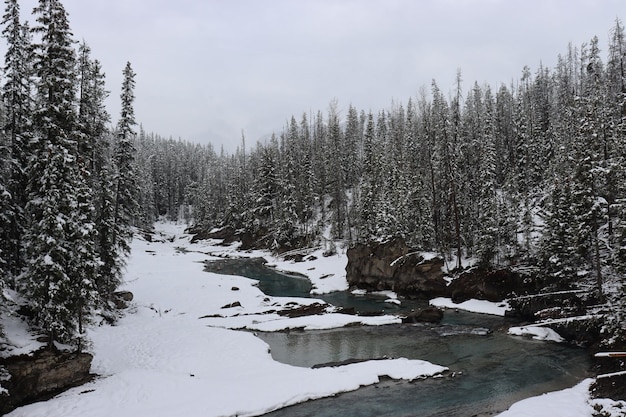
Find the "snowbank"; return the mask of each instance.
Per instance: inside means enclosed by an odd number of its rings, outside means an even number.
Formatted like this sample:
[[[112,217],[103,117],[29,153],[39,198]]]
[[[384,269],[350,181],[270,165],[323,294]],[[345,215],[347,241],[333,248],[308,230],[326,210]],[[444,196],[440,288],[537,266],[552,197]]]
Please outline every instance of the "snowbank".
[[[507,302],[493,302],[482,300],[471,299],[461,303],[456,304],[449,298],[440,297],[430,300],[430,305],[446,308],[457,309],[476,313],[489,314],[501,316],[504,316],[506,311],[509,310],[509,306]]]
[[[592,379],[585,379],[573,388],[541,395],[523,400],[516,403],[503,413],[499,414],[499,417],[555,417],[592,416],[594,411],[588,400],[589,387],[593,381]]]
[[[552,329],[547,327],[543,327],[536,325],[527,325],[529,326],[513,327],[509,328],[508,333],[512,335],[521,336],[531,336],[534,340],[551,341],[559,343],[564,342],[564,340],[557,332]]]

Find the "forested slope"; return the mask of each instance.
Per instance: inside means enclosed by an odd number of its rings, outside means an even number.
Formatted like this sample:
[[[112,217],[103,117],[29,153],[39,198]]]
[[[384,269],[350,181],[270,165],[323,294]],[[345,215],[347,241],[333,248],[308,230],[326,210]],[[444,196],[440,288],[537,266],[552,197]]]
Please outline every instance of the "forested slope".
[[[525,264],[534,266],[551,278],[546,281],[559,288],[595,288],[600,300],[607,296],[611,305],[620,304],[626,266],[626,47],[623,24],[616,20],[607,49],[603,53],[596,37],[581,47],[568,46],[555,67],[523,68],[519,80],[494,88],[476,83],[464,92],[461,72],[448,95],[435,82],[407,101],[376,112],[359,110],[351,106],[344,111],[333,101],[326,112],[291,117],[284,127],[267,140],[248,149],[244,138],[234,154],[143,133],[138,137],[139,162],[145,185],[141,200],[149,203],[143,217],[149,221],[160,215],[191,218],[199,230],[223,227],[258,244],[280,252],[334,238],[349,243],[402,236],[415,248],[438,252],[449,259],[474,258],[476,263],[489,267]]]

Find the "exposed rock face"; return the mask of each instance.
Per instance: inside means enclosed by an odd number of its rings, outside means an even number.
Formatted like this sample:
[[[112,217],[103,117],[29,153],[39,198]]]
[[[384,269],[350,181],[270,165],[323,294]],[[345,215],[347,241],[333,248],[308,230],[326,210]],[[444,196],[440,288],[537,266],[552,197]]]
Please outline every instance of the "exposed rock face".
[[[509,298],[513,296],[526,294],[533,289],[532,280],[528,280],[520,274],[509,269],[487,270],[476,268],[462,273],[458,278],[452,281],[448,289],[453,302],[458,303],[471,299],[479,299],[491,301],[500,301]]]
[[[346,268],[348,284],[359,288],[376,291],[385,290],[392,290],[407,297],[427,299],[446,295],[446,283],[443,278],[443,261],[440,257],[426,260],[418,253],[411,250],[402,238],[396,238],[384,243],[358,244],[348,250],[348,263]]]
[[[30,356],[22,356],[0,359],[0,364],[10,373],[10,379],[2,384],[8,390],[9,394],[8,398],[2,397],[0,404],[0,414],[6,413],[18,406],[46,398],[67,389],[84,383],[91,378],[90,370],[92,355],[84,353],[53,352],[49,350],[41,350]]]
[[[510,299],[509,304],[512,310],[512,315],[528,320],[545,319],[555,319],[580,315],[584,315],[587,306],[598,301],[585,292],[559,291],[558,292],[533,294],[525,296]]]
[[[223,243],[227,244],[232,242],[236,240],[236,234],[235,230],[229,227],[218,228],[220,229],[211,230],[207,230],[202,228],[190,229],[189,232],[195,235],[192,237],[191,244],[201,240],[210,239],[219,239],[224,241]]]

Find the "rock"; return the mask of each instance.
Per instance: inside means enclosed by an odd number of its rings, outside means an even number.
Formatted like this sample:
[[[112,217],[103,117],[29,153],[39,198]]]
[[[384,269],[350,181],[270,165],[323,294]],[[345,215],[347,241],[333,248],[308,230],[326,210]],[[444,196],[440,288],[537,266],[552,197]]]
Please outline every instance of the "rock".
[[[415,323],[422,322],[435,323],[439,323],[442,319],[444,314],[442,310],[438,308],[430,306],[432,307],[427,307],[413,311],[406,315],[402,320],[403,323]]]
[[[530,320],[543,319],[547,318],[554,319],[563,318],[586,314],[586,307],[597,303],[597,299],[592,292],[557,291],[557,292],[533,294],[509,299],[509,304],[512,311],[507,315],[514,317]]]
[[[500,301],[518,295],[527,294],[535,288],[532,282],[520,274],[507,269],[490,270],[486,270],[478,268],[474,268],[470,270],[462,273],[459,277],[452,281],[448,288],[451,298],[454,303],[460,303],[472,299],[478,299],[492,301]]]
[[[84,353],[57,352],[46,349],[36,352],[31,356],[24,355],[0,359],[0,368],[4,367],[10,376],[10,380],[3,382],[3,387],[8,390],[8,398],[3,397],[0,403],[0,414],[7,413],[16,407],[51,397],[69,388],[80,385],[90,380],[93,376],[89,373],[92,359],[92,355]]]
[[[201,240],[212,239],[216,239],[223,240],[223,243],[230,243],[236,240],[236,234],[235,230],[230,227],[222,227],[222,228],[210,230],[210,231],[201,228],[191,229],[190,232],[194,234],[191,240],[191,244]]]
[[[328,305],[319,303],[314,303],[309,305],[301,305],[293,304],[293,308],[277,311],[278,315],[291,318],[314,315],[319,315],[323,314],[327,312]],[[290,305],[289,303],[285,305]]]
[[[300,253],[293,253],[285,255],[284,256],[284,260],[287,261],[292,261],[298,263],[303,262],[304,260],[304,254]]]
[[[444,263],[441,258],[425,259],[418,253],[410,249],[402,238],[395,238],[383,243],[357,244],[347,251],[348,263],[346,267],[347,279],[350,286],[372,291],[391,290],[408,297],[427,299],[446,295],[446,283],[443,278],[442,268]]]
[[[132,292],[128,291],[117,291],[112,295],[111,299],[116,309],[124,309],[128,307],[129,303],[133,300],[134,296]]]
[[[232,288],[231,286],[231,291],[239,291],[240,289],[239,287],[233,286]]]
[[[235,302],[222,306],[221,309],[225,309],[237,307],[241,307],[241,303],[239,301],[235,301]]]
[[[560,321],[551,324],[548,326],[558,333],[565,341],[581,347],[590,347],[597,344],[601,339],[601,330],[603,326],[603,321],[600,317],[589,316],[585,319],[579,319]]]
[[[610,398],[617,401],[626,401],[626,375],[616,375],[611,377],[601,378],[597,378],[591,387],[591,393],[593,398]],[[594,357],[592,369],[593,373],[598,375],[605,374],[612,374],[626,371],[626,358],[620,357]],[[618,340],[610,346],[604,346],[599,350],[606,351],[626,351],[626,342],[623,338]],[[597,353],[597,348],[593,351]]]

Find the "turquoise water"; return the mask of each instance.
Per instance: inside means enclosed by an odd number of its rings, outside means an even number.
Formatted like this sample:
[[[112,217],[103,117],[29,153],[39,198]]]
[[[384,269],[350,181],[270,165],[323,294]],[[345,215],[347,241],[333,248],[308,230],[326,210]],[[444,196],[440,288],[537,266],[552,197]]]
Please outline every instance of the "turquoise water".
[[[270,347],[275,360],[296,366],[308,367],[353,359],[373,359],[385,357],[402,357],[425,360],[448,367],[450,371],[441,378],[431,378],[412,382],[388,381],[330,398],[312,401],[269,413],[267,417],[327,417],[385,416],[394,417],[417,416],[488,416],[504,410],[515,401],[542,393],[571,387],[587,376],[590,363],[586,351],[569,346],[509,336],[506,332],[512,321],[501,317],[446,310],[441,324],[396,325],[376,327],[355,327],[318,331],[298,331],[258,334]],[[260,280],[259,286],[266,294],[276,296],[307,296],[311,283],[301,277],[284,275],[257,262],[238,261],[221,265],[221,272],[246,276]],[[391,313],[425,304],[418,302],[404,302],[402,308],[386,304],[382,298],[357,296],[343,292],[322,296],[328,302],[362,312],[386,311]]]

